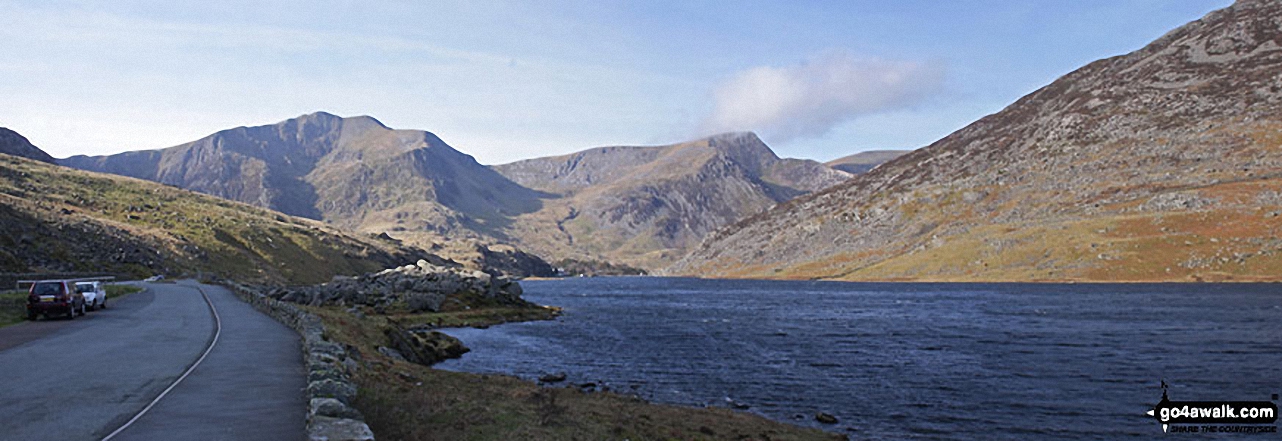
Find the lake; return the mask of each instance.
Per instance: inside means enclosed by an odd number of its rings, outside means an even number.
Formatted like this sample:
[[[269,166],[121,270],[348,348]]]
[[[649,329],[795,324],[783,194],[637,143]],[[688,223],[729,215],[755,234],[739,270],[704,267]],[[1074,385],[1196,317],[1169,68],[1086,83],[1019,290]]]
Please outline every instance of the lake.
[[[847,434],[852,438],[991,439],[1092,439],[1151,438],[1162,434],[1157,421],[1143,414],[1161,399],[1160,380],[1167,381],[1171,400],[1265,400],[1282,391],[1282,284],[947,284],[716,280],[642,277],[522,281],[526,300],[565,308],[557,321],[508,324],[487,329],[448,329],[473,350],[462,358],[437,365],[446,370],[509,374],[533,380],[546,373],[565,371],[569,383],[598,382],[617,392],[635,393],[651,401],[698,406],[729,406],[730,399],[765,417]],[[812,418],[820,410],[838,417],[838,425],[822,425]]]

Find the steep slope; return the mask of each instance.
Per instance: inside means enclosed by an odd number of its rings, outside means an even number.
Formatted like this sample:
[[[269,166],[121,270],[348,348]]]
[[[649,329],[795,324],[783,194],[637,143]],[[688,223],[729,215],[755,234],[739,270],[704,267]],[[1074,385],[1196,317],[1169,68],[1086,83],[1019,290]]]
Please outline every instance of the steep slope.
[[[846,156],[824,163],[829,167],[849,173],[853,175],[865,173],[879,165],[904,155],[911,152],[911,150],[870,150]]]
[[[16,132],[6,128],[0,127],[0,153],[12,155],[26,158],[49,163],[53,163],[55,159],[47,153],[30,143],[29,140]]]
[[[732,133],[681,144],[657,147],[601,147],[563,156],[532,159],[493,167],[497,172],[522,185],[555,196],[545,199],[543,210],[517,217],[508,233],[522,246],[552,259],[603,260],[653,269],[672,262],[713,230],[797,196],[841,182],[850,176],[813,161],[779,158],[753,133]]]
[[[288,217],[280,213],[136,179],[75,170],[0,153],[0,273],[103,271],[140,276],[156,273],[216,275],[246,281],[299,284],[325,282],[335,275],[353,275],[425,259],[441,264],[454,264],[420,250],[347,234],[314,221]]]
[[[1173,31],[1135,53],[1094,62],[931,145],[890,162],[834,188],[793,201],[714,234],[670,271],[677,274],[856,279],[1008,280],[1106,280],[1279,279],[1282,273],[1282,123],[1282,1],[1243,0]]]

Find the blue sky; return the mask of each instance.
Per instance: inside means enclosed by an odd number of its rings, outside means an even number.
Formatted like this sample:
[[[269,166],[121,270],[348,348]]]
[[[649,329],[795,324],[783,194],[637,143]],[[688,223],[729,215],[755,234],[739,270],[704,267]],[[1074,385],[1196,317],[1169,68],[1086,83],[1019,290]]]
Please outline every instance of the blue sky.
[[[1169,30],[1232,3],[1228,0],[1054,0],[1020,1],[940,0],[854,1],[604,1],[523,2],[485,1],[382,2],[336,1],[274,2],[0,1],[0,125],[14,129],[57,157],[169,147],[235,126],[268,124],[320,109],[343,116],[372,115],[391,127],[430,130],[455,147],[488,164],[571,152],[597,146],[665,144],[728,130],[756,130],[780,155],[826,160],[868,149],[922,147],[1093,60],[1136,50]]]

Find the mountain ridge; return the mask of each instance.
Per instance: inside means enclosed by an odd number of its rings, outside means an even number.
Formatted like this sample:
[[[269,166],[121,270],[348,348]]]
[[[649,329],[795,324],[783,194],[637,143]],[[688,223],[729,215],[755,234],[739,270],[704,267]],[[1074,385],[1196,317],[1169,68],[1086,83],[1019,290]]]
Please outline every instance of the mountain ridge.
[[[752,132],[738,132],[711,136],[688,142],[661,146],[598,147],[566,155],[524,160],[492,167],[517,183],[558,196],[547,201],[548,208],[532,215],[518,217],[512,228],[525,232],[522,245],[540,253],[575,260],[606,260],[653,270],[681,256],[706,234],[723,225],[786,200],[842,181],[850,176],[813,161],[780,158]]]
[[[156,181],[373,234],[383,234],[454,257],[508,261],[534,258],[520,249],[556,260],[599,261],[658,268],[676,259],[711,230],[785,200],[840,182],[850,176],[814,161],[780,158],[753,133],[729,133],[666,146],[596,148],[557,157],[538,158],[485,167],[428,131],[393,129],[368,116],[344,118],[320,111],[269,125],[227,129],[175,147],[94,157],[76,156],[57,161],[71,167]],[[550,268],[544,262],[515,268]]]

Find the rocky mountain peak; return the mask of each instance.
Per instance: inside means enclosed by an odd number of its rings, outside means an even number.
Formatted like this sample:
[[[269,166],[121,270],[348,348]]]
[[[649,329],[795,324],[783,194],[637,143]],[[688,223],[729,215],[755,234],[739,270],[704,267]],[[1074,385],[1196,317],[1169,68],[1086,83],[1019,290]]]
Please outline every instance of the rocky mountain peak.
[[[779,159],[775,152],[771,149],[753,132],[731,132],[712,136],[703,140],[707,146],[724,155],[728,158],[755,173],[759,173],[762,169],[770,166]]]

